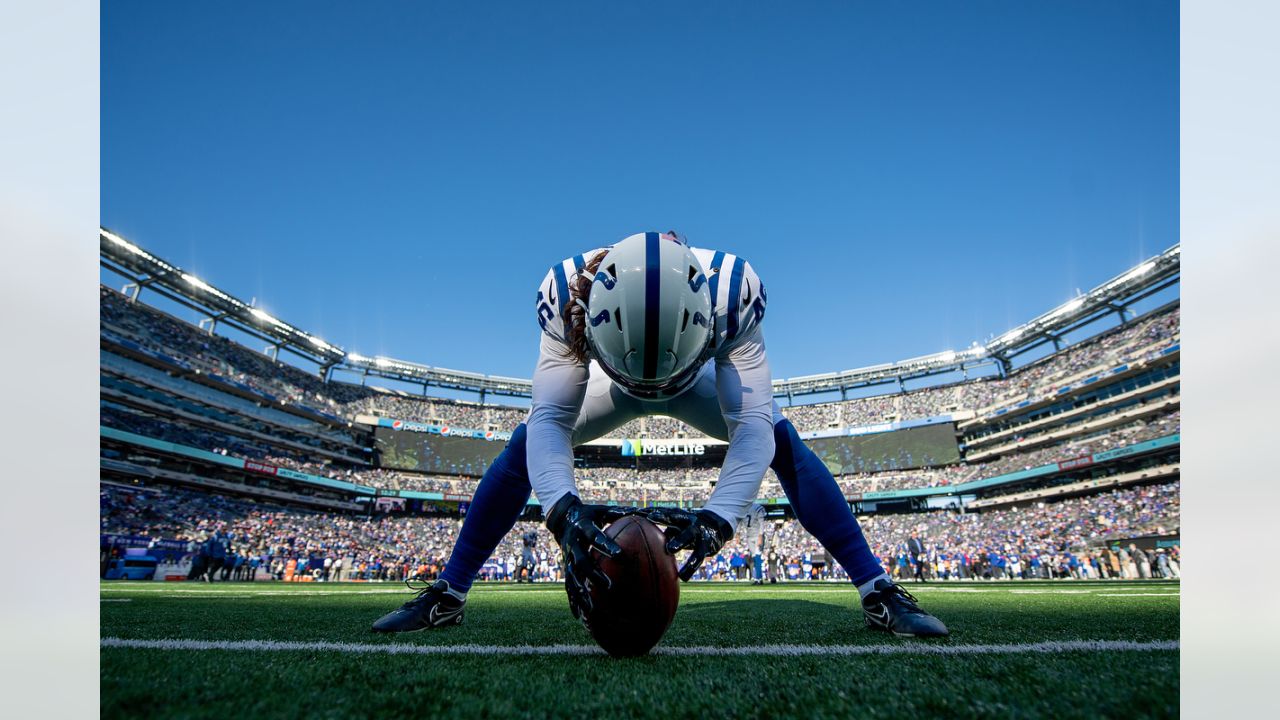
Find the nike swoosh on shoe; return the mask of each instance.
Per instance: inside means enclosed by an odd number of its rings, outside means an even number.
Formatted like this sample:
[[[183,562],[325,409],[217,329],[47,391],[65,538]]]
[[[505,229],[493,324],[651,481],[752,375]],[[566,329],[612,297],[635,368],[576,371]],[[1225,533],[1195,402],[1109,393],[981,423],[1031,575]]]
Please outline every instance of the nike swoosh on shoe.
[[[429,624],[435,626],[451,619],[463,611],[461,607],[448,613],[439,613],[440,606],[436,605],[431,608],[429,615]]]
[[[873,612],[864,608],[866,615],[880,624],[887,627],[890,615],[886,607],[882,605],[878,608],[878,612]]]

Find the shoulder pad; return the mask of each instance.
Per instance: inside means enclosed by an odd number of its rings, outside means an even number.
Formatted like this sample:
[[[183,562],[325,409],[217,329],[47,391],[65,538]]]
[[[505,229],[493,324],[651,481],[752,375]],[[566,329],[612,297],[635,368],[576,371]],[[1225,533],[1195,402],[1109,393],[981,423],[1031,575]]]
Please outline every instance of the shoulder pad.
[[[754,328],[762,323],[767,303],[767,295],[763,284],[753,267],[744,258],[720,251],[693,249],[708,275],[716,326],[715,331],[715,350],[720,351],[732,345],[737,339],[748,336]]]
[[[570,282],[585,266],[586,258],[598,251],[582,254],[568,258],[552,266],[548,271],[539,285],[535,301],[538,323],[543,332],[560,341],[567,342],[567,335],[564,324],[565,310],[570,298]]]

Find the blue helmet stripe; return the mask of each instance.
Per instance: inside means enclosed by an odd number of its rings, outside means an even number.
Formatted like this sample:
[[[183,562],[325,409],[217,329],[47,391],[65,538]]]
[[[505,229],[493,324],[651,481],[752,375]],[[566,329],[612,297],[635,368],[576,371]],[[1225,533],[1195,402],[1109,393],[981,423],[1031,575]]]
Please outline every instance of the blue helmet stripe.
[[[581,272],[585,265],[585,260],[583,255],[576,255],[573,259],[575,268],[575,272]]]
[[[741,257],[737,257],[734,261],[731,276],[728,303],[725,309],[727,314],[727,323],[726,342],[731,341],[736,337],[738,329],[740,310],[738,306],[745,264]]]
[[[645,233],[646,243],[646,270],[645,275],[646,283],[645,306],[645,342],[643,362],[643,378],[647,380],[656,379],[659,352],[660,276],[660,257],[659,234],[655,232]]]
[[[563,317],[565,307],[567,302],[568,290],[568,285],[563,263],[557,263],[553,268],[557,288],[558,302],[558,307],[557,311],[559,316]]]

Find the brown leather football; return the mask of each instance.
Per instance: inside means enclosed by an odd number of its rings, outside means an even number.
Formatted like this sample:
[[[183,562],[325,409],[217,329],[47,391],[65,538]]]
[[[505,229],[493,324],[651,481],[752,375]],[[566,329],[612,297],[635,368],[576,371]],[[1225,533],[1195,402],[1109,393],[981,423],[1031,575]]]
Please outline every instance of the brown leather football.
[[[608,558],[593,550],[593,554],[602,572],[610,578],[612,586],[608,591],[592,586],[593,610],[583,620],[592,636],[601,647],[613,657],[627,657],[644,655],[660,641],[672,622],[679,602],[679,580],[674,556],[665,551],[666,538],[657,525],[642,517],[627,516],[611,524],[603,531],[622,548],[617,557]]]

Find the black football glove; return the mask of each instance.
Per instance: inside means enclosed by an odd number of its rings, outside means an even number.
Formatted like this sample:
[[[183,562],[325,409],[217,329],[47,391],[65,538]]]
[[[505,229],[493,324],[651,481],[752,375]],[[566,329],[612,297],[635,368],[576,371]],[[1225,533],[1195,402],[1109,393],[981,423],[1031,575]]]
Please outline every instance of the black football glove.
[[[664,507],[651,507],[639,511],[638,514],[658,524],[667,526],[667,538],[666,551],[673,554],[681,549],[690,549],[691,553],[679,571],[680,580],[688,581],[707,557],[715,555],[733,535],[734,527],[713,512],[705,510],[692,512],[678,508]]]
[[[596,565],[591,556],[592,547],[608,557],[615,557],[622,549],[599,528],[635,512],[637,508],[583,504],[577,496],[567,493],[551,507],[546,516],[546,524],[561,546],[566,588],[572,614],[581,621],[593,608],[588,581],[606,589],[611,588],[611,581]]]

